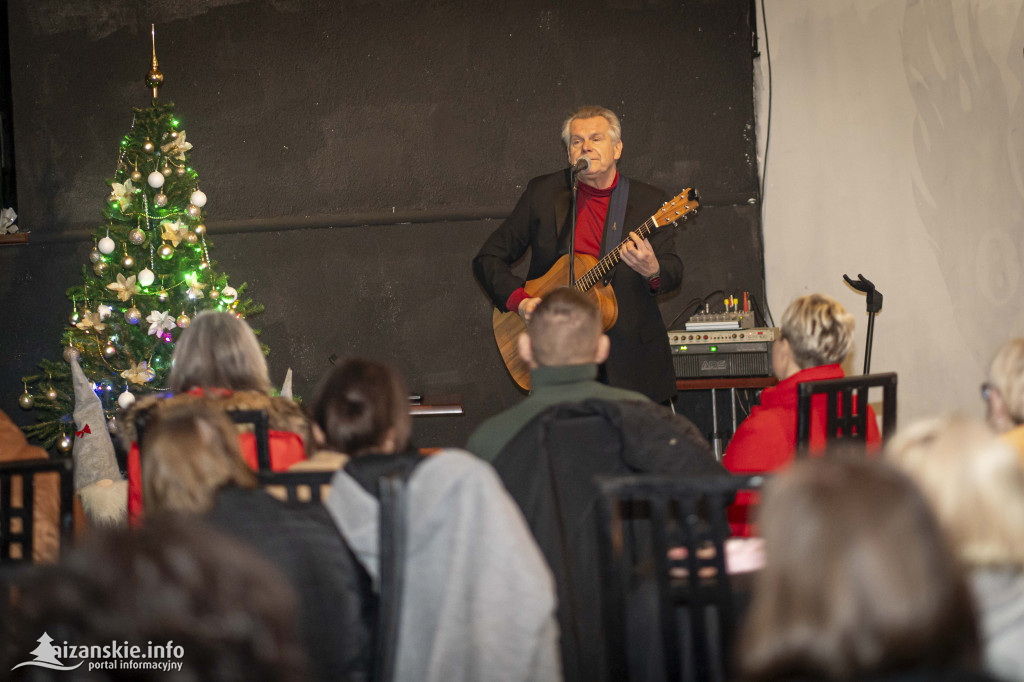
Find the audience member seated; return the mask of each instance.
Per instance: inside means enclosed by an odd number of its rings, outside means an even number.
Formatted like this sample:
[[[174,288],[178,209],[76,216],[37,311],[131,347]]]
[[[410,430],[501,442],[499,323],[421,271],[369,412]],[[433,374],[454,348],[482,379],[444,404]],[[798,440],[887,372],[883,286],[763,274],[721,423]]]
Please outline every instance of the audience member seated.
[[[811,294],[794,300],[783,315],[780,338],[774,342],[772,352],[773,372],[779,381],[778,385],[763,390],[759,405],[752,408],[749,416],[740,424],[728,445],[722,463],[734,473],[754,473],[775,471],[790,465],[795,454],[797,434],[798,384],[811,381],[841,378],[845,375],[840,364],[853,348],[854,318],[837,301],[823,294]],[[745,536],[756,534],[751,518],[757,495],[741,492],[729,515],[734,534]],[[826,396],[815,396],[812,400],[810,447],[812,453],[822,451],[826,438]],[[873,409],[869,407],[866,438],[869,446],[878,446],[881,440]]]
[[[961,417],[947,417],[920,422],[897,434],[886,449],[889,458],[916,480],[931,502],[962,561],[969,570],[969,578],[978,610],[985,663],[989,671],[1002,679],[1024,682],[1024,472],[1013,446],[1001,441],[983,424]]]
[[[466,449],[488,461],[493,461],[505,445],[534,417],[546,408],[556,404],[596,398],[607,400],[649,402],[649,398],[641,393],[609,386],[597,381],[598,366],[607,359],[610,349],[609,337],[601,332],[601,318],[599,308],[586,294],[570,288],[559,288],[547,294],[531,315],[527,331],[518,338],[519,355],[530,367],[532,391],[523,402],[483,422],[470,436]]]
[[[307,444],[311,444],[309,425],[299,405],[289,398],[271,396],[267,365],[258,341],[246,322],[227,312],[206,311],[198,314],[176,344],[169,380],[172,397],[150,396],[139,400],[122,419],[122,436],[130,445],[127,467],[129,486],[128,513],[133,522],[141,516],[143,503],[137,446],[135,442],[135,416],[142,411],[157,411],[171,405],[196,403],[227,410],[264,410],[268,413],[271,468],[280,471],[307,457]],[[257,469],[255,438],[250,432],[239,435],[243,456],[251,469]]]
[[[989,424],[1009,443],[1015,447],[1024,463],[1024,338],[1017,338],[1006,343],[997,353],[990,366],[988,379],[982,386],[982,393],[987,403]]]
[[[741,679],[747,682],[813,680],[963,681],[991,679],[976,670],[979,645],[972,602],[964,576],[927,501],[908,477],[881,461],[839,457],[802,461],[770,483],[759,515],[767,553],[767,565],[756,577],[751,605],[736,649]]]
[[[387,474],[407,480],[407,508],[403,575],[394,680],[414,682],[561,680],[552,577],[519,512],[490,466],[465,452],[448,448],[426,457],[407,452],[410,428],[405,381],[391,368],[371,361],[349,360],[333,371],[319,389],[312,410],[330,448],[353,457],[334,477],[327,506],[338,527],[380,589],[380,511],[378,479]]]
[[[371,666],[374,601],[368,577],[337,531],[325,509],[319,505],[287,506],[255,487],[255,476],[240,455],[236,428],[223,412],[198,403],[167,404],[153,414],[143,442],[142,463],[143,484],[148,516],[166,511],[199,514],[213,527],[252,546],[285,573],[299,596],[300,621],[314,677],[320,680],[367,680]]]
[[[133,533],[123,529],[91,532],[84,546],[69,552],[59,563],[32,571],[13,606],[3,613],[0,666],[5,672],[22,665],[10,678],[67,682],[103,680],[192,680],[198,682],[299,682],[307,679],[304,653],[295,631],[295,597],[285,580],[273,567],[247,547],[192,519],[166,516]],[[57,648],[106,647],[106,659],[66,656]],[[147,655],[152,644],[153,657],[130,659],[125,652],[134,646]],[[162,672],[146,666],[170,662],[182,667]],[[116,667],[90,670],[90,664],[108,664]],[[64,665],[74,670],[53,669],[53,665]],[[119,659],[112,644],[121,645]]]
[[[59,477],[57,473],[39,474],[34,488],[33,521],[33,562],[50,562],[58,560],[60,546],[59,521],[60,508]],[[41,448],[29,444],[21,430],[0,410],[0,463],[48,459],[47,453]],[[15,479],[12,483],[12,505],[22,506],[22,493],[20,480]]]

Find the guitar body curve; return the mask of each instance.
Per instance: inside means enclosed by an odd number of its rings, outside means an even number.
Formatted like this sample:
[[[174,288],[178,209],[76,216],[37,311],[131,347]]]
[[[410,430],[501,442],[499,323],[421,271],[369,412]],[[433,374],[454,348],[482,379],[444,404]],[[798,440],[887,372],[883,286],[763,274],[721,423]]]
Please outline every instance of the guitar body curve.
[[[496,343],[507,368],[518,385],[525,390],[530,390],[531,385],[529,367],[520,357],[518,351],[518,336],[526,330],[526,324],[517,312],[502,312],[495,308],[492,314],[492,324]],[[541,277],[526,282],[523,287],[530,297],[541,297],[553,290],[568,285],[569,279],[569,254],[563,256]],[[603,331],[607,332],[616,323],[618,312],[617,302],[612,287],[599,282],[586,292],[597,304],[601,312]],[[577,277],[589,271],[598,262],[595,257],[583,254],[575,254],[575,273]]]

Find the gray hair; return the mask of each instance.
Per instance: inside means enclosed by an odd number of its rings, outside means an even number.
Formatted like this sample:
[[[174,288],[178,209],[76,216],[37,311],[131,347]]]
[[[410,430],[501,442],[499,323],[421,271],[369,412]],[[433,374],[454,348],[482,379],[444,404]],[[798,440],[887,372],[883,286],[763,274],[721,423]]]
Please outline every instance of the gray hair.
[[[588,105],[577,109],[564,121],[561,134],[563,142],[568,149],[569,145],[570,131],[571,123],[576,120],[592,118],[600,116],[604,118],[608,121],[610,128],[610,132],[616,142],[621,141],[621,124],[619,119],[615,113],[607,108],[595,105]]]
[[[228,312],[204,311],[195,317],[176,344],[169,378],[170,388],[175,394],[182,393],[194,388],[219,388],[231,390],[253,390],[267,393],[270,387],[268,368],[261,348],[254,333],[245,321]]]

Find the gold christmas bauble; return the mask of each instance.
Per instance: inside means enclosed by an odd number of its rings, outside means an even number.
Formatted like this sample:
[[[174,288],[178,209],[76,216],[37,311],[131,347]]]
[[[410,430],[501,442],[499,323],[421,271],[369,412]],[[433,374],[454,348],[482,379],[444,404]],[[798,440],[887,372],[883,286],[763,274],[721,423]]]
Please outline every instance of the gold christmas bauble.
[[[140,245],[144,243],[146,236],[144,231],[139,228],[135,228],[130,231],[128,236],[129,242],[135,245]]]
[[[62,435],[56,442],[56,448],[60,453],[65,454],[69,453],[73,448],[73,440],[66,435]]]
[[[159,302],[164,303],[168,300],[168,293],[165,291],[160,291],[157,296]]]
[[[170,133],[170,137],[173,141],[173,139],[177,139],[178,135],[178,132],[176,131],[171,131]]]
[[[149,154],[153,153],[155,147],[153,143],[148,139],[143,143],[142,149],[145,153]]]
[[[158,207],[162,207],[166,206],[168,202],[168,198],[164,193],[160,192],[154,198],[154,202]]]
[[[137,183],[141,182],[142,178],[141,172],[136,169],[131,172],[130,178],[133,182]]]
[[[94,263],[93,268],[94,273],[98,276],[102,276],[106,274],[110,266],[104,261],[101,261]]]
[[[99,262],[102,258],[102,254],[98,248],[94,247],[89,254],[89,258],[90,262],[95,263]]]
[[[117,351],[116,347],[111,344],[107,344],[103,349],[103,353],[106,358],[110,358],[116,355]]]
[[[177,317],[176,322],[177,326],[181,328],[186,328],[190,325],[191,321],[188,315],[183,313]]]
[[[183,166],[178,166],[175,171],[177,175],[181,176],[185,175],[186,171],[185,166],[181,165]]]
[[[142,318],[141,313],[138,309],[133,306],[126,310],[124,314],[125,320],[131,324],[137,324]]]
[[[174,250],[173,247],[166,243],[164,243],[158,248],[157,252],[160,258],[164,260],[168,260],[172,258],[174,254]]]
[[[47,399],[51,401],[57,400],[58,396],[57,390],[51,386],[47,388],[45,394]]]
[[[72,313],[69,317],[69,323],[72,325],[76,325],[80,321],[80,317],[77,311]]]
[[[198,239],[197,235],[193,232],[189,232],[186,236],[185,239],[188,244],[193,245],[197,243]]]
[[[64,348],[63,355],[64,360],[70,364],[72,360],[78,359],[80,356],[80,351],[76,348],[72,346],[69,346]]]
[[[198,267],[199,271],[205,271],[209,268],[209,264],[206,260],[202,260]]]
[[[125,255],[121,261],[123,269],[133,269],[135,266],[135,259],[129,255]]]
[[[196,235],[201,237],[206,234],[206,228],[205,224],[201,223],[195,226],[194,231]]]
[[[193,204],[190,204],[186,209],[189,216],[194,217],[199,217],[201,213],[201,208]]]
[[[34,398],[27,390],[22,394],[18,397],[18,403],[21,408],[25,410],[31,409],[34,405]]]
[[[173,172],[173,170],[168,164],[168,166],[163,167],[162,172],[165,177],[169,177]]]
[[[220,292],[216,290],[212,290],[209,294],[209,297],[213,300],[217,300],[220,296]]]

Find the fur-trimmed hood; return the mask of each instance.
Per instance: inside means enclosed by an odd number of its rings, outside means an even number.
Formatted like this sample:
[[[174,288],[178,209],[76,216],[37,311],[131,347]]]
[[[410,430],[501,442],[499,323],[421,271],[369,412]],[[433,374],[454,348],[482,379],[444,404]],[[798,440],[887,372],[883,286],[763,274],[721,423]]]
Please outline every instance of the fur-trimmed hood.
[[[271,396],[257,391],[241,391],[198,394],[192,393],[184,393],[170,397],[148,396],[140,399],[124,413],[121,419],[120,437],[127,450],[136,439],[135,417],[142,412],[170,405],[201,404],[207,405],[212,409],[235,410],[263,410],[267,412],[269,429],[297,433],[302,439],[308,455],[314,451],[311,427],[299,404],[288,398]]]

